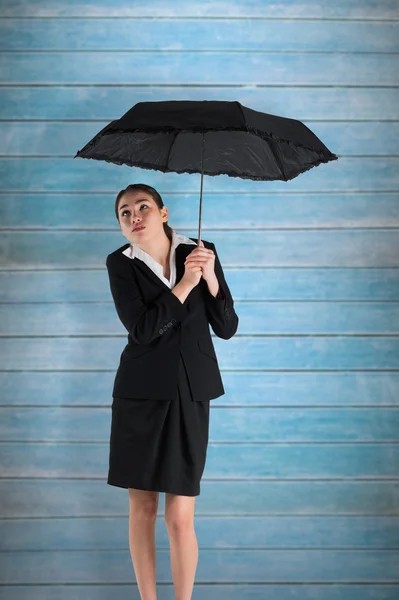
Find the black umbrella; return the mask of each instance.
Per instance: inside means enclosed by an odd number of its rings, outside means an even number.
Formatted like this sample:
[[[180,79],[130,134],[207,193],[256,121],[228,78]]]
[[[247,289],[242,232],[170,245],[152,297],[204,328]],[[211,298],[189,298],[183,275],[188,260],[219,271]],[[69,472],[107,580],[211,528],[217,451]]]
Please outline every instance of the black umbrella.
[[[201,182],[198,237],[198,245],[201,237],[203,173],[213,176],[223,174],[233,177],[256,180],[290,180],[313,167],[337,159],[313,132],[300,121],[260,112],[246,107],[235,101],[160,101],[156,102],[140,102],[135,105],[119,119],[112,121],[78,152],[75,157],[88,158],[165,172],[188,173],[201,173]]]

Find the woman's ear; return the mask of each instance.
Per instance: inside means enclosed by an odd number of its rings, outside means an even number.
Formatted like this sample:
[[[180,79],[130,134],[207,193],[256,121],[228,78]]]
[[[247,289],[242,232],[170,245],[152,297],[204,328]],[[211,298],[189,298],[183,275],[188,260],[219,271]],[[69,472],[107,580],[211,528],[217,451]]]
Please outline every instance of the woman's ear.
[[[166,217],[164,221],[166,223],[168,220],[168,209],[165,205],[161,208],[162,214],[162,218]]]

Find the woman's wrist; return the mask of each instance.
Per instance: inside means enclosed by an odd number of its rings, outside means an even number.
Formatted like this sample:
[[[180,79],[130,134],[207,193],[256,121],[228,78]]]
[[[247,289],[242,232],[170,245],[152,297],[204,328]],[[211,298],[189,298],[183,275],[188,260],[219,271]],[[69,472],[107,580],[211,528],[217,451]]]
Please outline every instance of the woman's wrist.
[[[212,296],[217,297],[220,288],[218,279],[217,278],[215,274],[211,279],[207,280],[206,281],[208,288],[209,291]]]
[[[172,293],[177,296],[182,303],[183,303],[189,294],[195,286],[187,282],[182,279],[183,280],[180,280],[178,284],[176,284],[172,290]]]

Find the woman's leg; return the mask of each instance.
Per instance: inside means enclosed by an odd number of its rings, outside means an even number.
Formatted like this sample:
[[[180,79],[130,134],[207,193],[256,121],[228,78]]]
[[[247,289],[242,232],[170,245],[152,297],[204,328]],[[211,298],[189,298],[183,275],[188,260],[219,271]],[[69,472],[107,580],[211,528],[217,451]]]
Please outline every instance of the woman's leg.
[[[155,527],[158,508],[159,492],[140,490],[128,488],[129,496],[129,543],[130,551],[141,600],[156,600],[156,559],[155,536]]]
[[[172,573],[174,584],[175,596],[175,600],[189,600],[191,599],[198,559],[198,545],[194,527],[194,517],[195,497],[177,495],[169,493],[165,493],[165,520],[170,542],[170,553]]]

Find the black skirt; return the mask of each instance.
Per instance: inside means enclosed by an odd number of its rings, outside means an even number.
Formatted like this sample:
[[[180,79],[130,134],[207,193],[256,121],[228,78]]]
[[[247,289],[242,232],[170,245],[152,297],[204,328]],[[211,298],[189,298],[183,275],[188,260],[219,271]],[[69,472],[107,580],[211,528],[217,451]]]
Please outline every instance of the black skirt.
[[[210,401],[197,402],[193,400],[184,362],[180,354],[178,385],[176,396],[173,400],[155,400],[113,397],[109,455],[109,467],[107,483],[117,487],[164,492],[188,496],[196,496],[200,494],[200,482],[205,466],[209,432],[209,415]]]

